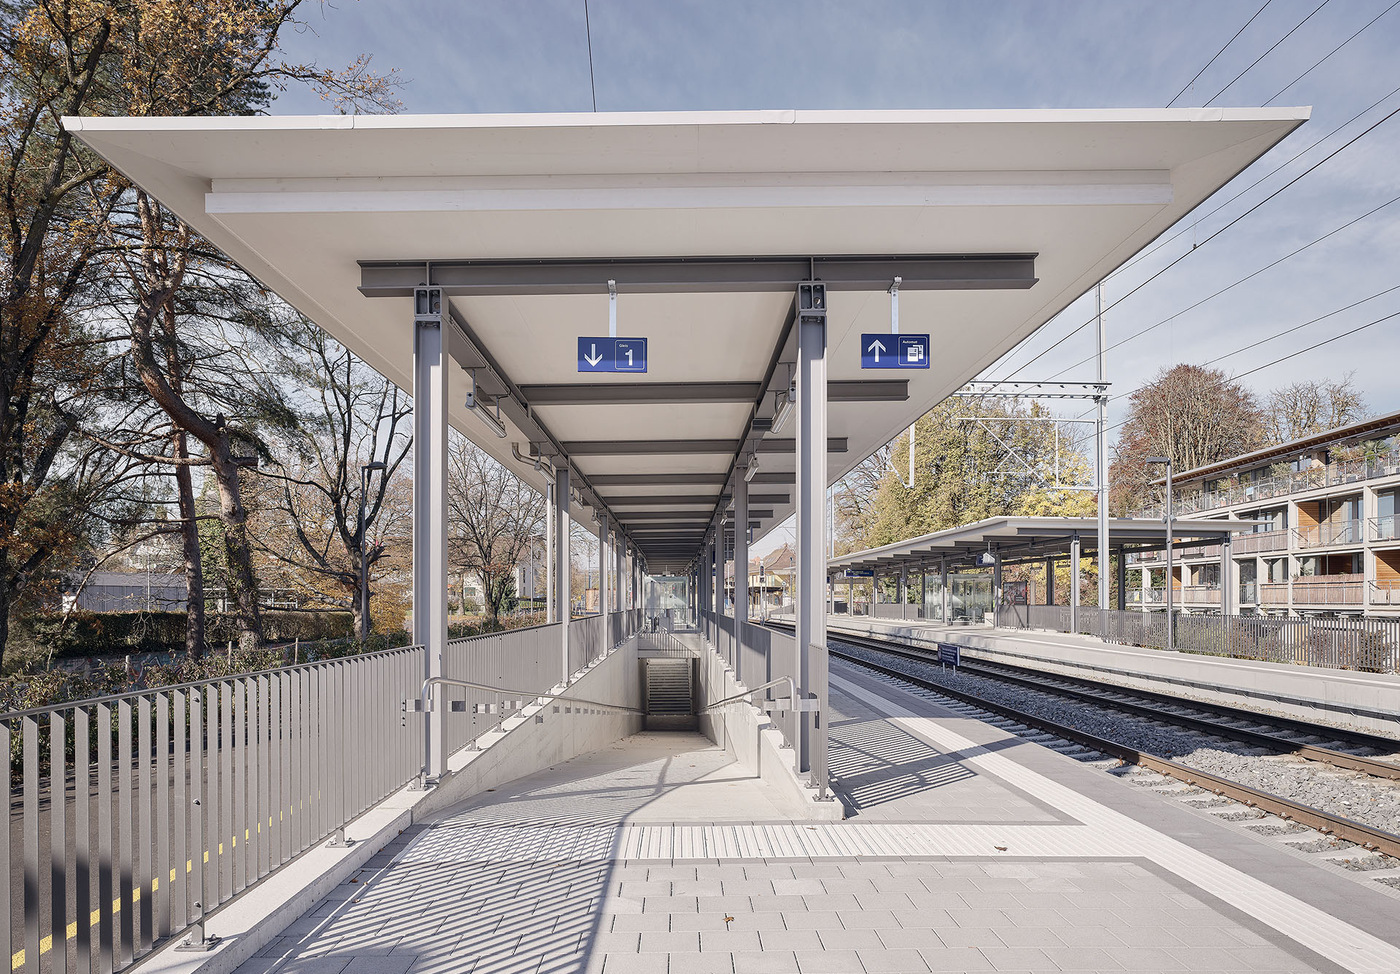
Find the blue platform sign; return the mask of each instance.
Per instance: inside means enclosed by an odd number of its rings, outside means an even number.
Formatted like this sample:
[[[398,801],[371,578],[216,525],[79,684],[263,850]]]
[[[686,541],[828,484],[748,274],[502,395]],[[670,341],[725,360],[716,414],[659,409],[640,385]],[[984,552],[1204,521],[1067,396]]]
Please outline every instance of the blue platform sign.
[[[847,569],[844,575],[845,578],[874,578],[874,573],[873,569]]]
[[[929,369],[930,338],[928,334],[878,334],[862,334],[861,353],[861,369]]]
[[[578,342],[578,373],[618,372],[627,373],[647,373],[647,338],[579,337]]]
[[[956,645],[945,643],[938,643],[938,652],[940,664],[946,666],[951,665],[956,669],[960,664],[960,648]]]

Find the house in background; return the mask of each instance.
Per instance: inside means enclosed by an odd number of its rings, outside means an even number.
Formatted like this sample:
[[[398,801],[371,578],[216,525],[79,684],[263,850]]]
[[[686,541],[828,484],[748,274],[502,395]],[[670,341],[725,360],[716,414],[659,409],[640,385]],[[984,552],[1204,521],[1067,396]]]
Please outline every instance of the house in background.
[[[1221,586],[1233,586],[1239,613],[1281,616],[1400,616],[1400,532],[1397,528],[1397,499],[1400,495],[1400,414],[1396,412],[1174,475],[1174,509],[1177,518],[1233,518],[1256,521],[1253,532],[1234,536],[1226,559],[1218,546],[1177,549],[1173,575],[1173,603],[1188,611],[1219,612]],[[1135,604],[1163,602],[1163,588],[1153,585],[1129,594]],[[1165,562],[1160,552],[1137,556],[1136,566],[1160,576]],[[1142,516],[1161,515],[1161,508],[1142,512]]]

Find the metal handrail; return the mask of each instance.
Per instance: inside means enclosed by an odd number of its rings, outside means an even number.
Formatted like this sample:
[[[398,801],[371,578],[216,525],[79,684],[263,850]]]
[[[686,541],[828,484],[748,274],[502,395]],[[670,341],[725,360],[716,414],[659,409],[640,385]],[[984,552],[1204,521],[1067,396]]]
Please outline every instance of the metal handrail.
[[[789,697],[795,704],[798,699],[795,681],[791,676],[783,676],[742,692],[711,703],[701,708],[700,712],[704,713],[724,705],[746,699],[753,694],[781,684],[786,683],[789,690]],[[775,698],[780,700],[784,698]]]
[[[532,698],[541,701],[564,701],[640,715],[646,714],[643,710],[622,705],[605,703],[559,693],[528,691],[506,688],[448,677],[432,677],[424,680],[420,697],[421,711],[426,712],[430,711],[429,690],[435,685],[450,685],[479,690],[523,700]]]

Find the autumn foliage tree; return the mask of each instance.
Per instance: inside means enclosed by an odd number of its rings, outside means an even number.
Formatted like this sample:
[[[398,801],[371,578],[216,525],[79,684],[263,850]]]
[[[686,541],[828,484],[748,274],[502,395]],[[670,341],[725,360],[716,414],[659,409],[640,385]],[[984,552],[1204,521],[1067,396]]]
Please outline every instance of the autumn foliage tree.
[[[168,405],[180,397],[166,374],[164,384],[146,381],[161,372],[160,324],[187,272],[191,240],[160,211],[133,205],[133,191],[105,163],[78,145],[60,121],[64,116],[241,114],[261,110],[276,90],[294,83],[310,83],[343,109],[390,102],[391,81],[371,74],[365,57],[339,73],[282,59],[277,38],[295,19],[303,0],[21,0],[0,5],[0,70],[5,95],[0,100],[0,276],[0,589],[0,659],[7,641],[12,607],[58,544],[43,539],[45,525],[35,515],[61,485],[64,454],[80,425],[75,408],[97,364],[80,306],[102,259],[128,253],[134,354],[145,361],[142,383]],[[222,435],[217,417],[193,416],[176,409],[175,423],[210,450]],[[168,248],[173,257],[150,259],[154,248]],[[128,229],[113,233],[114,218]]]
[[[1175,471],[1181,472],[1236,456],[1263,445],[1262,413],[1253,392],[1221,371],[1191,364],[1181,364],[1159,371],[1152,381],[1130,395],[1128,417],[1121,429],[1110,469],[1111,505],[1116,513],[1131,513],[1147,501],[1152,481],[1163,475],[1160,467],[1148,468],[1146,457],[1170,457]]]

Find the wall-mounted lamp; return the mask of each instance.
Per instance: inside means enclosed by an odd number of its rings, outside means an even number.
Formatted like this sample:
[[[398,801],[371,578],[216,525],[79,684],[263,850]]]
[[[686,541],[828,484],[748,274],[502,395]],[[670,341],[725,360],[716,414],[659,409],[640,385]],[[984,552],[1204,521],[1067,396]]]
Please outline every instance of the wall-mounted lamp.
[[[495,403],[495,415],[483,408],[477,394],[475,373],[473,369],[470,373],[472,385],[464,405],[469,409],[500,438],[504,438],[509,434],[499,415],[499,398]]]
[[[750,457],[750,459],[744,475],[744,479],[746,483],[752,482],[759,468],[759,460],[757,456]]]

